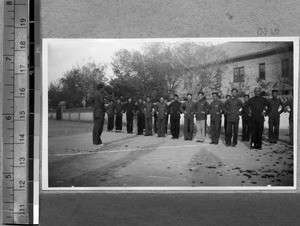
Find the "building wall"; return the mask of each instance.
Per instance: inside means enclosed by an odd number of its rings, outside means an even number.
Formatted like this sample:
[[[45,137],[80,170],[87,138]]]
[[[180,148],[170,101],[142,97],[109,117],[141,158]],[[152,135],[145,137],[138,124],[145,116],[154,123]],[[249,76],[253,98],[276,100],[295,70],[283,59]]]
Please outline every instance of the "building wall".
[[[234,68],[244,67],[245,75],[245,83],[250,86],[250,90],[242,90],[251,94],[253,93],[253,88],[259,85],[256,80],[259,76],[259,63],[265,63],[265,82],[270,82],[274,83],[278,82],[278,78],[282,75],[282,60],[289,59],[289,75],[293,76],[293,52],[289,52],[285,53],[268,56],[249,60],[236,62],[227,64],[228,68],[222,75],[221,90],[223,95],[230,94],[231,87],[230,82],[233,82],[234,76]],[[270,92],[274,88],[281,90],[281,87],[273,87],[273,85],[269,85],[271,86],[265,91]],[[234,86],[238,88],[240,83],[234,83]],[[291,89],[294,87],[289,87],[287,88]]]

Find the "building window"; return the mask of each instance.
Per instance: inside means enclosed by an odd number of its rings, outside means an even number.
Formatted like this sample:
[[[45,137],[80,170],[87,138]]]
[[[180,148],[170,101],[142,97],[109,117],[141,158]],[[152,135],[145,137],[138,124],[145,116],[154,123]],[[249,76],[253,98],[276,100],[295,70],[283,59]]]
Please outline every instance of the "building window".
[[[289,75],[289,63],[287,58],[286,60],[282,60],[282,77],[288,77]]]
[[[234,82],[244,82],[244,67],[240,67],[238,68],[234,68]]]
[[[261,63],[260,65],[259,63],[259,79],[263,80],[267,79],[265,77],[265,63]]]

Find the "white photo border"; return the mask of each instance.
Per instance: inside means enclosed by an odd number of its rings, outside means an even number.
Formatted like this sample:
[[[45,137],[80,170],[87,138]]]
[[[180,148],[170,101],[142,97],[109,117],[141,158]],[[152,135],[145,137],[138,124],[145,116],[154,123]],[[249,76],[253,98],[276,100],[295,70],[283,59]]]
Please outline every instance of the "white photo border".
[[[294,128],[293,163],[293,178],[294,176],[293,186],[237,186],[223,186],[203,187],[205,186],[197,187],[128,187],[49,187],[48,180],[49,180],[48,167],[48,45],[52,42],[58,40],[81,40],[79,39],[52,39],[50,38],[42,39],[42,60],[41,58],[42,66],[42,128],[41,165],[41,187],[42,191],[73,191],[77,192],[82,191],[118,192],[177,192],[209,192],[207,191],[215,192],[219,191],[223,192],[252,191],[279,191],[289,191],[297,189],[297,147],[298,143],[297,139],[298,99],[299,65],[299,37],[235,37],[237,38],[229,37],[224,37],[220,38],[214,37],[216,38],[164,38],[130,39],[121,39],[124,41],[132,41],[141,40],[144,42],[155,42],[159,41],[161,42],[165,41],[172,42],[200,41],[205,42],[219,41],[234,42],[293,42],[293,68],[294,84],[293,82],[294,90],[293,94],[294,108]],[[89,39],[92,40],[99,40],[103,42],[110,41],[121,41],[118,39]],[[90,40],[84,38],[83,40]]]

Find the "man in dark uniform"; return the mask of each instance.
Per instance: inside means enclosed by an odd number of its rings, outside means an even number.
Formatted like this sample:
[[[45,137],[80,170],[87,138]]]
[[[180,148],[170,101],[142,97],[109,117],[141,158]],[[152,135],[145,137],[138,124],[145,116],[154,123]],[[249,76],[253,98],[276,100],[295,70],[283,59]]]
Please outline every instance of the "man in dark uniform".
[[[122,115],[123,109],[123,103],[122,105],[121,101],[119,97],[117,100],[117,104],[116,102],[115,106],[116,117],[115,122],[115,128],[116,126],[115,132],[119,132],[122,131],[122,123],[123,113]]]
[[[237,144],[237,137],[239,124],[239,120],[240,110],[243,106],[243,105],[242,101],[238,98],[237,97],[238,91],[235,87],[231,90],[232,98],[228,100],[227,99],[224,105],[224,111],[227,115],[227,121],[225,138],[226,144],[227,147],[232,146],[230,147],[235,147]],[[233,133],[233,139],[231,143],[232,135],[232,131]]]
[[[169,115],[168,102],[166,98],[164,102],[166,104],[167,108],[167,113],[165,117],[165,132],[167,135],[168,131],[168,127]]]
[[[244,96],[244,101],[245,101],[243,106],[242,113],[242,141],[249,141],[250,135],[250,122],[249,109],[244,107],[247,102],[248,104],[249,99],[249,95],[248,94]]]
[[[143,102],[142,98],[139,98],[139,101],[136,103],[134,111],[137,116],[137,126],[138,130],[137,135],[142,135],[143,133],[143,127],[144,119],[143,106]]]
[[[268,138],[270,143],[277,143],[277,142],[279,138],[279,131],[280,119],[280,115],[284,110],[283,106],[283,102],[278,97],[278,90],[272,90],[272,97],[269,101],[271,106],[271,111],[269,115],[269,122],[268,120],[269,127]],[[283,108],[279,111],[278,112],[280,106]]]
[[[112,131],[114,127],[114,123],[115,109],[114,101],[112,99],[106,109],[107,117],[108,117],[108,121],[107,128],[108,132],[111,132]]]
[[[226,129],[227,125],[226,127],[227,123],[227,115],[224,111],[224,132],[226,135],[226,130],[227,128]],[[226,101],[225,102],[230,99],[231,99],[231,95],[227,94],[226,97]]]
[[[99,145],[104,146],[104,144],[102,144],[101,135],[103,131],[103,129],[105,113],[104,94],[103,95],[104,88],[104,84],[101,83],[97,85],[97,91],[94,96],[94,106],[93,117],[94,121],[93,134],[93,144],[95,145]]]
[[[128,102],[126,103],[124,107],[124,111],[126,111],[127,130],[128,135],[133,133],[133,119],[134,111],[133,113],[135,105],[133,101],[132,102],[132,98],[128,98]]]
[[[180,108],[181,106],[181,102],[178,101],[178,94],[174,95],[174,101],[169,105],[170,119],[170,128],[172,136],[172,139],[177,139],[179,138],[180,128],[180,116],[181,112]]]
[[[152,136],[152,124],[153,110],[154,106],[151,101],[150,96],[147,96],[146,98],[146,102],[144,106],[145,123],[145,136]]]
[[[286,112],[289,112],[289,134],[290,144],[293,145],[293,98],[290,98],[285,102],[284,107],[283,107]]]
[[[167,111],[167,105],[164,101],[164,99],[165,98],[161,97],[160,98],[159,104],[158,102],[156,106],[157,120],[157,131],[158,137],[165,137],[165,123]]]
[[[209,106],[210,122],[210,126],[211,140],[212,140],[210,144],[214,144],[217,145],[219,141],[220,133],[220,129],[219,131],[220,124],[223,108],[223,102],[219,100],[218,99],[218,94],[219,93],[216,92],[212,93],[213,99]]]
[[[181,108],[181,110],[184,114],[184,140],[191,140],[193,139],[194,123],[194,116],[195,104],[192,100],[192,94],[188,93],[187,95],[187,99],[189,99],[183,103],[180,108]]]
[[[205,124],[206,116],[208,112],[209,105],[207,101],[204,98],[204,93],[200,91],[199,93],[198,91],[198,96],[199,100],[197,101],[195,105],[196,121],[197,135],[196,133],[197,141],[198,142],[204,142],[205,140]]]
[[[251,119],[250,117],[251,123],[251,138],[250,149],[256,148],[257,149],[262,150],[262,137],[264,125],[264,116],[269,114],[270,110],[271,110],[269,101],[261,96],[261,88],[257,86],[254,90],[254,94],[255,96],[249,99],[249,101],[243,106],[246,108],[250,107],[251,115]]]
[[[154,133],[157,133],[157,113],[155,110],[153,114],[154,122],[154,126],[153,124],[154,129]],[[155,103],[153,104],[154,108],[156,107],[157,103]]]

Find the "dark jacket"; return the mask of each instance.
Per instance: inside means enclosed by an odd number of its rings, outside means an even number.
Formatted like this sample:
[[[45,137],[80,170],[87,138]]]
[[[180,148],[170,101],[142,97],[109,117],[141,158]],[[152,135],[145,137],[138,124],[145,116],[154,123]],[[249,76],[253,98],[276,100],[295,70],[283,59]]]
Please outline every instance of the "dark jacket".
[[[143,115],[144,113],[143,109],[144,105],[143,103],[139,103],[139,102],[135,105],[134,110],[134,112],[138,115]]]
[[[167,113],[167,105],[164,103],[159,103],[161,102],[157,103],[156,108],[157,115],[158,119],[162,119],[166,117]]]
[[[180,108],[182,112],[186,112],[184,116],[185,118],[192,119],[194,118],[195,108],[195,102],[194,102],[190,100],[191,101],[187,101],[183,103],[180,107]]]
[[[209,106],[208,102],[204,99],[202,99],[198,101],[195,104],[195,110],[196,116],[196,120],[205,120],[206,118],[206,114],[207,116]]]
[[[267,115],[269,114],[271,109],[270,107],[270,103],[266,98],[259,96],[255,97],[253,97],[249,99],[249,100],[245,105],[244,107],[246,108],[250,107],[251,117],[251,121],[255,121],[260,122],[264,121],[264,117],[263,112],[266,108],[266,110],[265,114]]]
[[[209,111],[208,109],[210,116],[210,120],[213,121],[220,121],[222,116],[223,108],[224,105],[222,101],[218,100],[214,100],[216,101],[212,101],[209,106]]]
[[[177,101],[173,101],[168,107],[169,109],[170,117],[173,118],[180,118],[181,111],[180,106],[181,108],[181,102]]]
[[[146,102],[144,106],[144,113],[146,118],[151,118],[152,116],[154,105],[153,106],[152,102]]]
[[[249,113],[250,113],[249,109],[249,105],[246,109],[245,106],[245,105],[249,100],[243,104],[242,113],[241,111],[242,115],[242,119],[245,120],[249,120],[250,118]]]
[[[243,103],[240,99],[236,98],[232,98],[230,99],[225,101],[224,108],[224,112],[226,113],[227,117],[227,121],[230,122],[238,122],[239,120],[240,111],[239,110],[243,107]]]
[[[110,103],[107,107],[106,110],[108,117],[114,117],[115,111],[115,105]]]
[[[115,106],[116,116],[121,116],[123,111],[123,104],[121,103],[116,103]]]
[[[270,118],[279,118],[281,113],[284,111],[283,105],[283,101],[282,103],[281,99],[277,98],[273,98],[269,99],[269,100],[271,107],[271,111],[269,115]],[[282,107],[281,111],[278,111],[280,106]]]
[[[98,92],[95,93],[94,98],[94,109],[97,109],[103,112],[105,112],[105,107],[103,95],[102,93],[98,91]]]
[[[124,112],[126,112],[126,114],[133,114],[134,109],[135,105],[134,102],[129,103],[128,101],[124,106]]]

